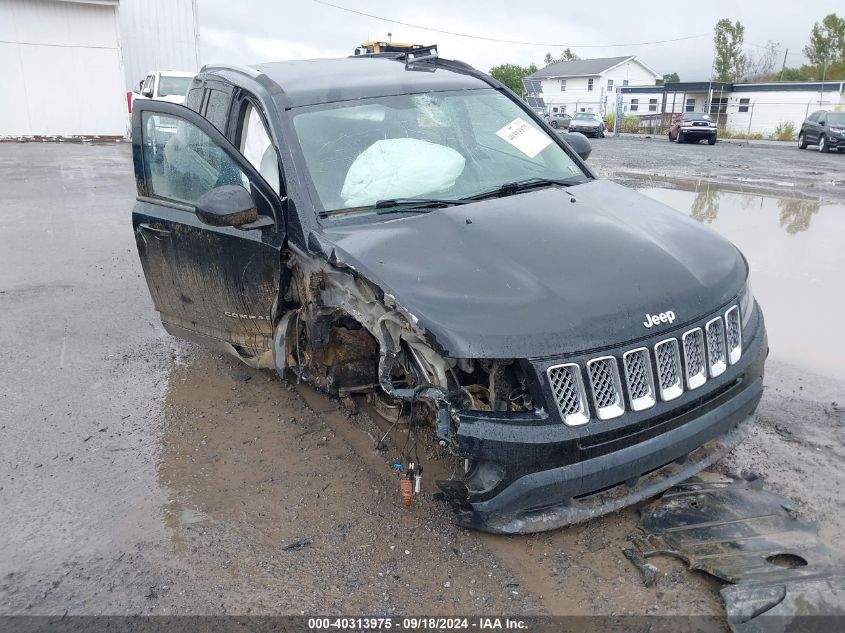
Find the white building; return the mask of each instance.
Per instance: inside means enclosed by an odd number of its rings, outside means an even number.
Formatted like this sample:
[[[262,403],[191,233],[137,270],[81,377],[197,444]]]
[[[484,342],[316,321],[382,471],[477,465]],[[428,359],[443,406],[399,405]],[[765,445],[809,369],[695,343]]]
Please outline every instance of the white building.
[[[198,69],[196,7],[194,0],[0,0],[0,138],[99,136],[124,137],[128,130],[128,112],[127,93],[149,70],[166,69],[194,71]]]
[[[542,97],[547,112],[564,112],[572,114],[579,112],[593,112],[603,114],[615,108],[615,90],[620,87],[656,86],[662,76],[634,56],[588,59],[558,62],[549,65],[527,77],[526,86],[540,87],[529,91],[528,97]]]
[[[758,134],[768,138],[779,127],[791,122],[797,131],[808,115],[817,110],[843,111],[845,107],[845,81],[826,81],[746,83],[729,83],[702,81],[669,83],[654,87],[624,87],[619,90],[623,114],[640,116],[649,127],[665,126],[684,112],[704,112],[710,114],[720,126],[732,132]]]

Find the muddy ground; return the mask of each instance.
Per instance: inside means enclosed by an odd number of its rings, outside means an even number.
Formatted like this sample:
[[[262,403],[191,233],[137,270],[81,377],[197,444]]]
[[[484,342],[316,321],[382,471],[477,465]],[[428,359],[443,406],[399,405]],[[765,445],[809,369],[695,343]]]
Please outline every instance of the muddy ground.
[[[129,145],[0,144],[0,307],[4,320],[0,339],[0,614],[477,614],[723,614],[716,581],[669,558],[658,558],[661,579],[648,589],[622,552],[639,519],[636,507],[571,528],[533,536],[496,537],[451,526],[447,507],[434,499],[431,477],[411,511],[402,507],[391,466],[405,437],[400,429],[388,437],[385,452],[372,447],[387,425],[361,411],[353,413],[305,387],[166,336],[152,307],[136,253],[129,214],[135,196]],[[775,300],[779,271],[773,270],[759,291],[772,299],[769,321],[773,349],[757,429],[735,453],[717,466],[720,472],[758,471],[778,490],[798,500],[805,513],[821,522],[823,535],[839,547],[845,546],[845,468],[845,378],[841,371],[816,371],[815,357],[843,357],[842,337],[828,336],[825,348],[795,345],[787,330],[802,310],[825,311],[837,301],[819,292],[811,306]],[[606,139],[597,141],[591,162],[601,172],[618,178],[623,170],[659,171],[686,178],[730,179],[739,156],[770,166],[801,157],[817,165],[782,189],[793,195],[826,193],[809,227],[786,244],[828,249],[829,223],[843,220],[842,193],[828,184],[843,173],[845,156],[772,149],[672,145],[658,141]],[[643,182],[634,183],[676,205],[695,204],[693,184]],[[811,290],[821,271],[805,270],[814,260],[795,261]],[[752,241],[756,232],[726,227],[730,237]],[[424,458],[433,470],[444,467],[431,447]],[[710,220],[716,229],[741,209]],[[312,539],[301,549],[283,549],[301,538]],[[709,197],[717,211],[732,199]]]

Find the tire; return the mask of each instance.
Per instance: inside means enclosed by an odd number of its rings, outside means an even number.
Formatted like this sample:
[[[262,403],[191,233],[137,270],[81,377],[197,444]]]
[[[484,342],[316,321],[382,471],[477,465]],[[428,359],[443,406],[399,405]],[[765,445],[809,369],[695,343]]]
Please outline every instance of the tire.
[[[684,139],[683,132],[679,130],[678,131],[676,137],[676,142],[680,144],[680,143],[684,143]]]
[[[822,133],[819,137],[818,146],[819,152],[825,153],[829,153],[830,148],[827,142],[826,136]]]
[[[672,140],[671,132],[669,132],[667,136],[668,136],[669,143],[670,142],[672,142],[673,138]]]
[[[550,124],[552,128],[557,129],[559,128],[559,124],[558,122],[553,120]]]
[[[802,150],[803,150],[807,148],[807,144],[804,132],[800,132],[798,136],[798,148]]]
[[[715,135],[708,137],[708,144],[712,146],[713,145],[715,145],[717,139]]]

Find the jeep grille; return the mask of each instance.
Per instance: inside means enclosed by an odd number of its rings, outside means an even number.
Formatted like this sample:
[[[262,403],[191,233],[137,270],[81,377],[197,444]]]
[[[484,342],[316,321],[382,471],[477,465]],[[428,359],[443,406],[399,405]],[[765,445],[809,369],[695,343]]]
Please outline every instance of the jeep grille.
[[[684,333],[682,337],[684,356],[686,379],[688,389],[694,389],[704,384],[706,380],[705,353],[702,328],[695,328]]]
[[[651,358],[647,348],[639,348],[626,352],[623,356],[624,368],[632,410],[637,411],[649,408],[655,403],[656,399]]]
[[[622,391],[616,357],[608,356],[590,360],[587,364],[596,412],[599,419],[609,419],[623,414],[624,410]]]
[[[716,317],[707,323],[705,327],[707,343],[708,364],[711,377],[715,377],[724,372],[727,366],[726,359],[724,331],[724,323],[721,317]]]
[[[546,371],[551,385],[557,407],[564,422],[568,425],[573,426],[583,424],[590,420],[586,408],[586,401],[580,367],[576,364],[564,364],[551,367]]]
[[[738,361],[741,354],[741,329],[739,309],[738,306],[732,306],[725,314],[728,359],[730,364],[734,364]]]
[[[604,421],[620,416],[627,410],[640,411],[654,406],[657,400],[670,401],[679,397],[686,390],[695,389],[725,372],[728,366],[736,363],[740,359],[742,345],[741,320],[738,306],[734,305],[721,315],[710,320],[702,327],[696,327],[683,332],[680,337],[670,337],[656,343],[652,349],[641,347],[628,350],[621,355],[621,366],[617,355],[603,356],[586,361],[586,374],[582,374],[582,366],[576,362],[548,367],[547,374],[556,405],[564,422],[571,426],[586,424],[592,416]],[[588,379],[589,393],[582,375]]]

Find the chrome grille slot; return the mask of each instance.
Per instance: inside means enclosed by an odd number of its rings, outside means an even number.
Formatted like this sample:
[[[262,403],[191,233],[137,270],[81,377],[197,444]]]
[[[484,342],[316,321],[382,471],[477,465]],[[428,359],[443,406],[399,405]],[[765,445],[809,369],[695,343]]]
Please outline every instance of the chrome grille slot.
[[[599,419],[604,420],[620,416],[624,413],[621,384],[616,358],[611,355],[590,360],[587,364],[596,412]]]
[[[707,356],[710,376],[715,377],[720,375],[725,371],[727,366],[726,349],[724,333],[724,323],[721,317],[717,317],[709,321],[705,326],[707,349]]]
[[[741,355],[742,342],[741,337],[741,327],[739,310],[738,306],[734,306],[727,310],[725,314],[726,332],[727,352],[728,360],[731,365],[735,364],[739,359]]]
[[[681,367],[678,343],[677,339],[671,338],[658,342],[655,346],[655,357],[660,395],[662,400],[667,401],[677,398],[683,393],[683,387],[681,377]]]
[[[590,419],[587,411],[585,393],[580,368],[577,364],[571,363],[554,366],[547,369],[547,374],[557,407],[565,424],[572,426],[584,424]]]
[[[639,411],[650,408],[656,401],[655,389],[650,355],[647,348],[639,348],[626,352],[623,356],[623,363],[627,386],[632,410]]]
[[[684,333],[682,337],[684,356],[684,361],[686,381],[688,389],[694,389],[704,384],[707,378],[705,362],[705,354],[703,334],[701,328],[695,328]]]

